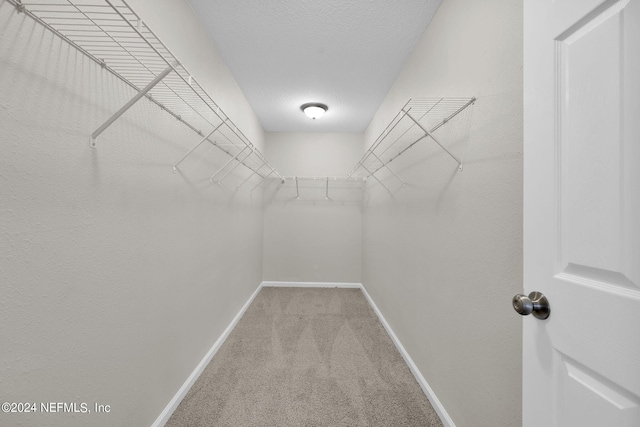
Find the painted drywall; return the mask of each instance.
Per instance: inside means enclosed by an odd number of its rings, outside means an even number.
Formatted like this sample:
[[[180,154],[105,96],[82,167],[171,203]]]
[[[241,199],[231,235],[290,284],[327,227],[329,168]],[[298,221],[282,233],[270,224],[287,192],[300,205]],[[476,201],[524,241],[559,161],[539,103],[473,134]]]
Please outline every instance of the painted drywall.
[[[361,277],[362,231],[362,191],[352,186],[346,190],[335,189],[334,182],[330,182],[330,200],[325,200],[323,181],[316,183],[300,182],[300,199],[296,199],[295,183],[290,181],[269,199],[265,209],[264,224],[263,277],[267,281],[328,282],[360,282]],[[265,133],[265,153],[275,168],[284,176],[346,176],[361,156],[363,148],[363,135],[350,133]]]
[[[259,191],[233,193],[208,183],[208,177],[227,157],[211,146],[203,146],[174,174],[171,166],[199,141],[200,137],[147,100],[140,101],[99,137],[97,150],[89,147],[89,134],[135,94],[132,89],[4,0],[0,6],[0,291],[3,300],[0,312],[0,401],[40,403],[87,403],[92,413],[0,414],[0,425],[98,426],[151,425],[262,280],[262,202]],[[259,141],[262,137],[256,118],[185,1],[130,1],[144,19],[169,45],[193,72],[244,131]],[[93,404],[109,405],[110,413],[94,414]]]
[[[456,163],[434,144],[425,139],[391,165],[407,182],[407,186],[390,197],[377,186],[370,186],[371,199],[363,214],[363,283],[454,422],[457,427],[521,426],[521,319],[511,309],[510,298],[522,290],[522,1],[490,0],[475,2],[460,0],[444,0],[425,33],[367,130],[365,144],[371,144],[409,98],[449,96],[477,96],[476,104],[436,132],[444,145],[463,160],[464,170],[458,173]]]

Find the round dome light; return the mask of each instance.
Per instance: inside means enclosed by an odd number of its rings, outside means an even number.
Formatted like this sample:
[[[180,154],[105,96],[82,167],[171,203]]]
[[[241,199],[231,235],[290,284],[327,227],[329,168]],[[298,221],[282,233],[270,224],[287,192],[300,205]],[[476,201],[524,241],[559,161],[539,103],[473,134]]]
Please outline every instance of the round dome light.
[[[315,120],[321,117],[328,109],[326,105],[319,103],[308,103],[301,106],[301,110],[310,118]]]

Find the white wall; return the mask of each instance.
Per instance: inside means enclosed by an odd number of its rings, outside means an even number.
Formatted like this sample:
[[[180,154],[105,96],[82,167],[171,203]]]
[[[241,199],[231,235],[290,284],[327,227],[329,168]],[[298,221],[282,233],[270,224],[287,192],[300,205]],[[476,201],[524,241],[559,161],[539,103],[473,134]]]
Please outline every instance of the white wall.
[[[521,426],[521,319],[511,309],[510,298],[522,288],[522,2],[509,0],[444,0],[425,33],[366,132],[366,143],[370,144],[409,98],[444,96],[477,96],[477,104],[437,132],[445,144],[463,160],[464,171],[456,172],[456,163],[434,144],[426,141],[391,164],[409,184],[392,198],[372,185],[372,199],[364,211],[363,248],[363,283],[458,427]]]
[[[304,188],[300,190],[300,200],[294,200],[295,194],[290,182],[270,199],[265,210],[264,225],[263,280],[278,281],[326,282],[361,282],[362,226],[361,192],[351,189],[341,193],[330,184],[330,200],[325,200],[321,184],[317,190]],[[284,176],[346,176],[363,153],[363,135],[348,133],[266,133],[265,153],[275,168]]]
[[[142,100],[99,137],[97,150],[89,147],[89,134],[133,95],[133,90],[9,4],[0,1],[0,293],[3,299],[0,314],[0,395],[2,402],[95,402],[111,405],[110,414],[0,414],[0,425],[151,425],[262,279],[262,206],[259,194],[231,193],[208,183],[207,177],[226,158],[211,147],[204,147],[175,175],[170,168],[200,138],[147,100]],[[263,135],[253,113],[185,1],[131,0],[132,5],[221,104],[226,111],[257,144]]]

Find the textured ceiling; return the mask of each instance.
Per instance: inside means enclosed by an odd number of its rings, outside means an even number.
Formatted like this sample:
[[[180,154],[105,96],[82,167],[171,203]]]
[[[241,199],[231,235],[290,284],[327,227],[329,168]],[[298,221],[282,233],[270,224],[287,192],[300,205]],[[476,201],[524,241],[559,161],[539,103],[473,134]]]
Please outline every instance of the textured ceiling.
[[[363,132],[440,4],[441,0],[271,0],[189,0],[204,24],[226,63],[255,111],[264,129],[271,132]],[[326,115],[317,120],[308,119],[299,109],[306,102],[321,102],[330,107]]]

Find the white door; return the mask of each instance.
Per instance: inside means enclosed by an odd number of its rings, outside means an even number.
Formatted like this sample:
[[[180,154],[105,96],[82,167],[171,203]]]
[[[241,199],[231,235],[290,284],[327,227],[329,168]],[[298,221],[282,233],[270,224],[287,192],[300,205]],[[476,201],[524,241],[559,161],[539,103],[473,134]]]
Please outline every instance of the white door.
[[[523,318],[523,426],[528,427],[640,427],[640,0],[524,0],[524,142],[524,292],[540,291],[548,298],[551,311],[548,319],[542,320],[529,316]]]

